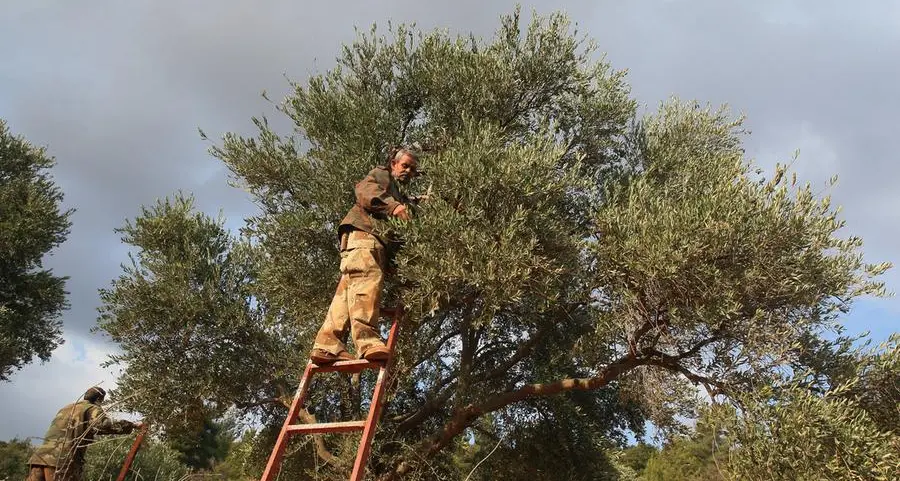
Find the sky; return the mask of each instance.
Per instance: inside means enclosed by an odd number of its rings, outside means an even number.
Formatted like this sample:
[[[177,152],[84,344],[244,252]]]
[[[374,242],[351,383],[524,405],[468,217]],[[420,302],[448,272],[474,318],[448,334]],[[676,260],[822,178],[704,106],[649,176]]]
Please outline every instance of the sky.
[[[76,208],[70,238],[45,260],[56,274],[69,276],[70,308],[63,316],[65,342],[47,363],[33,363],[0,385],[0,398],[7,400],[0,416],[0,440],[43,435],[57,408],[79,397],[92,383],[114,388],[116,373],[99,366],[116,347],[91,329],[96,320],[100,290],[119,274],[128,250],[113,230],[138,214],[141,207],[180,190],[193,193],[201,210],[222,214],[233,229],[255,210],[243,191],[228,186],[224,165],[207,154],[209,144],[200,139],[198,127],[215,140],[225,132],[252,133],[251,116],[268,115],[284,133],[287,125],[260,95],[264,89],[276,103],[289,91],[288,79],[300,81],[331,68],[342,45],[373,24],[414,22],[423,29],[441,28],[489,37],[516,2],[482,0],[325,2],[212,0],[188,2],[167,0],[119,2],[15,1],[0,1],[0,115],[14,132],[47,149],[58,160],[52,174],[65,194],[65,207]],[[746,152],[763,168],[799,155],[793,165],[801,179],[825,190],[826,180],[837,173],[840,183],[828,191],[842,208],[848,232],[864,238],[866,260],[900,262],[900,189],[895,188],[900,174],[900,120],[900,2],[861,2],[769,0],[730,3],[714,0],[588,1],[573,2],[522,2],[524,12],[567,11],[581,33],[593,38],[615,68],[627,69],[633,95],[648,111],[670,96],[730,106],[734,113],[747,115]],[[877,341],[900,329],[900,300],[894,298],[861,300],[844,323],[851,334],[869,330]],[[900,290],[900,270],[885,275],[889,290]]]

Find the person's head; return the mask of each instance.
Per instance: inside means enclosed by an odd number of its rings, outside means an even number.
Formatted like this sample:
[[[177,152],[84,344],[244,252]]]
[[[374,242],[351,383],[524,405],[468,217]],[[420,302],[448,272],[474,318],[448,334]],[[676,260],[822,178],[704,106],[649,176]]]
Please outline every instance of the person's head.
[[[98,386],[90,387],[84,394],[84,399],[92,403],[97,404],[102,403],[104,399],[106,394],[105,390]]]
[[[405,148],[396,148],[392,153],[390,160],[389,166],[392,177],[402,183],[406,183],[418,175],[418,158],[412,150]]]

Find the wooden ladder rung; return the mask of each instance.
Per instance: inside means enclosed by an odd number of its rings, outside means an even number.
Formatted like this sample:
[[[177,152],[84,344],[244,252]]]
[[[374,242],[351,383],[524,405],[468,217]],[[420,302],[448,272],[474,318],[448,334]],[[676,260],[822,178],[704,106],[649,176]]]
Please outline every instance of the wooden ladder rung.
[[[318,373],[333,372],[355,373],[367,369],[380,369],[385,363],[380,361],[375,362],[362,359],[359,360],[340,361],[327,365],[313,365],[311,370]]]
[[[307,434],[322,433],[343,432],[360,431],[364,429],[366,421],[353,421],[326,423],[302,424],[288,426],[285,431],[292,434],[302,433]]]

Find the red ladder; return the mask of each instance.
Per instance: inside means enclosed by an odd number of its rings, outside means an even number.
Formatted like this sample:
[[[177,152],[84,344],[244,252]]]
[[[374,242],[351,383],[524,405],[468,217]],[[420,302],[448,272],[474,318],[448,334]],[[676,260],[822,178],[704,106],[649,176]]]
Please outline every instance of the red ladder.
[[[124,481],[126,476],[132,465],[135,457],[149,428],[149,421],[142,421],[142,426],[127,455],[116,481]]]
[[[339,361],[329,365],[321,366],[308,362],[287,416],[265,468],[261,481],[275,481],[289,436],[300,433],[309,434],[362,431],[362,436],[351,476],[349,481],[361,481],[364,476],[371,445],[383,405],[388,374],[393,362],[401,311],[383,309],[382,314],[392,314],[392,323],[386,345],[390,352],[388,360],[372,362],[363,359],[347,361]],[[298,413],[306,399],[312,376],[316,373],[334,372],[357,373],[365,369],[379,369],[378,375],[371,401],[368,415],[366,421],[354,421],[307,424],[293,424],[298,418]]]

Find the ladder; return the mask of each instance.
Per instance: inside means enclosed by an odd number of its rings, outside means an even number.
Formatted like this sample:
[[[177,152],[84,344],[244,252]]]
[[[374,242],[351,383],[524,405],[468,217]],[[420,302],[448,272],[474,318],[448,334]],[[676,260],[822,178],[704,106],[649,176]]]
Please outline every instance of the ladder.
[[[127,455],[116,481],[124,481],[126,476],[132,465],[135,457],[149,428],[149,421],[143,421],[142,426],[131,447]]]
[[[383,405],[389,371],[393,363],[400,318],[402,314],[401,309],[382,309],[382,314],[392,316],[392,322],[386,345],[390,352],[389,360],[372,362],[362,359],[336,362],[328,365],[318,365],[308,362],[285,421],[277,439],[260,481],[275,481],[278,473],[289,437],[295,434],[312,434],[362,431],[362,436],[353,468],[349,481],[361,481],[364,476],[371,445]],[[300,409],[304,406],[312,376],[317,373],[335,372],[356,373],[366,369],[379,369],[366,421],[353,421],[306,424],[295,424]]]

